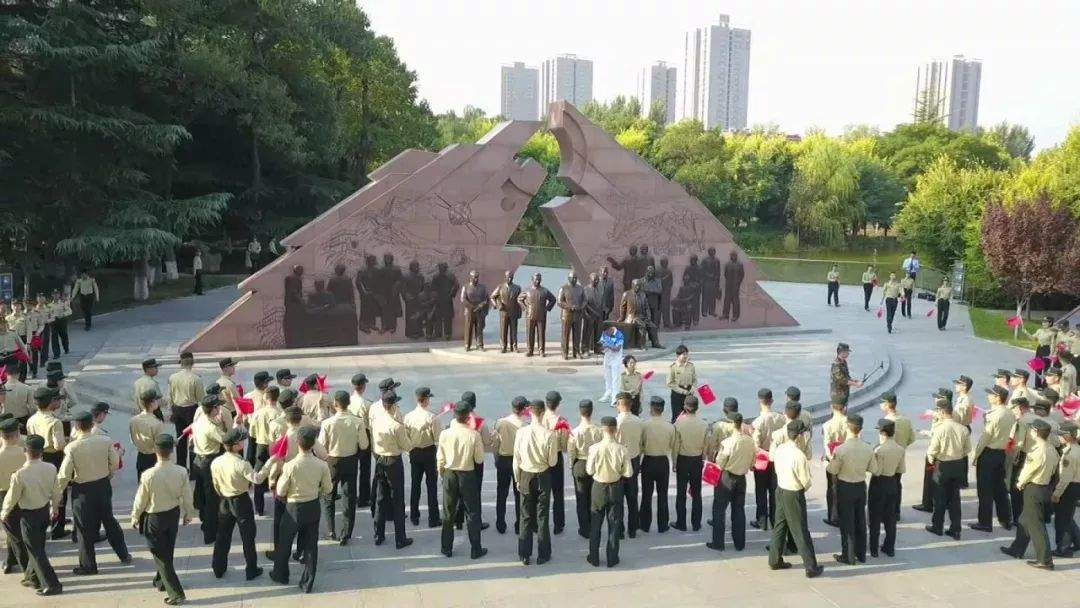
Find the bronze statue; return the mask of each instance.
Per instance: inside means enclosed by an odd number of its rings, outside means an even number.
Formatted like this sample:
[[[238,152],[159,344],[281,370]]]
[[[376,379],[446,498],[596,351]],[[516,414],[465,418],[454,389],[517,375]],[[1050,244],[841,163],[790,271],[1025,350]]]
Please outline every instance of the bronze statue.
[[[485,286],[479,283],[479,271],[473,270],[469,272],[467,284],[461,288],[460,300],[463,305],[463,313],[465,317],[465,346],[467,352],[472,350],[474,340],[479,350],[484,351],[483,334],[486,314],[488,310],[488,292]]]
[[[671,302],[671,297],[674,280],[674,276],[672,271],[669,267],[669,260],[665,257],[661,257],[659,262],[660,266],[657,270],[657,275],[661,282],[660,315],[661,319],[660,323],[663,328],[667,329],[671,328],[671,316],[670,312]]]
[[[691,304],[690,316],[692,325],[697,325],[701,315],[700,296],[701,292],[702,278],[701,268],[699,264],[699,259],[697,255],[691,255],[689,259],[689,263],[683,272],[683,276],[690,279],[689,285],[694,291],[695,297]]]
[[[602,266],[599,271],[599,288],[601,292],[602,312],[602,319],[605,320],[609,319],[615,306],[614,284],[609,275],[608,266]]]
[[[700,265],[701,287],[701,316],[716,316],[716,302],[720,295],[721,263],[716,257],[716,251],[715,247],[708,247],[707,255]]]
[[[562,353],[564,360],[571,357],[578,358],[580,354],[582,314],[585,303],[584,289],[578,283],[576,274],[572,269],[568,276],[568,282],[560,288],[557,301],[561,309],[562,333]]]
[[[605,319],[603,301],[603,289],[601,285],[599,276],[595,273],[590,273],[587,284],[584,288],[585,304],[584,302],[581,344],[581,352],[585,357],[592,353],[601,354],[599,343],[600,336]]]
[[[283,331],[286,348],[299,348],[307,316],[303,293],[303,278],[304,270],[303,266],[297,265],[292,267],[292,273],[284,278],[284,302]]]
[[[638,273],[634,278],[643,278],[646,270],[649,266],[656,268],[656,261],[654,257],[649,254],[650,249],[648,245],[644,244],[639,247],[640,256]]]
[[[378,271],[381,315],[381,333],[392,334],[397,332],[397,319],[402,316],[401,283],[403,276],[400,268],[394,264],[394,256],[388,253],[383,255],[383,266]]]
[[[653,348],[662,348],[658,341],[655,325],[652,324],[645,295],[642,289],[642,283],[640,279],[635,279],[631,285],[631,289],[623,293],[620,305],[620,316],[621,322],[634,327],[636,336],[634,342],[635,346],[641,349],[644,345],[646,334]]]
[[[521,306],[518,301],[522,288],[513,282],[513,275],[512,271],[506,271],[504,275],[505,279],[492,293],[490,297],[491,305],[500,312],[500,340],[503,354],[509,351],[517,352],[517,331],[518,321],[521,315]]]
[[[610,256],[606,258],[613,269],[622,271],[622,275],[623,291],[629,291],[633,280],[639,276],[639,269],[641,260],[638,254],[638,248],[635,244],[628,247],[628,256],[621,261],[617,261]]]
[[[661,321],[660,316],[660,306],[663,287],[654,267],[650,266],[646,269],[645,279],[643,279],[642,290],[645,296],[648,307],[650,320],[655,326],[659,327]]]
[[[556,300],[549,290],[541,285],[542,275],[536,272],[532,279],[532,286],[520,294],[518,300],[523,309],[527,325],[528,350],[526,356],[530,357],[534,355],[538,340],[541,357],[546,357],[546,323],[547,313],[554,307]]]
[[[448,264],[440,261],[437,265],[436,273],[432,278],[430,284],[434,294],[434,301],[430,318],[430,337],[436,338],[440,337],[448,341],[452,339],[453,307],[454,295],[459,291],[459,285],[456,277],[448,272]]]
[[[331,294],[334,304],[330,314],[334,317],[334,334],[333,345],[354,345],[358,343],[357,328],[357,313],[355,297],[352,282],[345,274],[347,269],[345,265],[339,264],[334,267],[334,276],[329,279],[325,289]]]
[[[359,297],[360,306],[359,319],[359,331],[369,333],[375,329],[377,319],[379,315],[379,304],[376,290],[378,286],[378,276],[377,259],[375,255],[366,255],[363,268],[356,274],[355,284]]]
[[[401,287],[402,298],[404,302],[405,336],[411,339],[417,339],[423,337],[424,329],[424,324],[423,320],[424,310],[421,305],[422,295],[425,288],[425,278],[420,272],[420,267],[418,261],[414,260],[409,263],[409,271],[402,280]]]
[[[738,321],[740,314],[740,291],[742,282],[745,277],[745,272],[743,264],[739,259],[736,251],[732,250],[729,255],[729,260],[724,266],[724,304],[721,318],[728,319],[730,314],[731,321]]]
[[[693,304],[697,297],[697,293],[691,277],[684,271],[682,278],[682,284],[676,296],[671,303],[672,323],[675,328],[681,327],[686,330],[690,330],[692,323],[692,314]]]

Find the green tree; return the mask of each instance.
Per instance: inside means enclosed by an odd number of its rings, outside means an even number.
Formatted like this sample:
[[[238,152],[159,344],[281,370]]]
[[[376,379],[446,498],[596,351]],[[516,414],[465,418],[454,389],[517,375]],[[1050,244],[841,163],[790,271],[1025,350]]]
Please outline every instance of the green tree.
[[[899,211],[899,206],[907,196],[907,191],[903,184],[891,169],[880,160],[873,156],[863,156],[859,162],[858,198],[865,211],[866,222],[877,226],[887,232],[891,226],[895,215]]]
[[[917,177],[941,156],[946,156],[962,168],[985,167],[1002,171],[1011,167],[1011,160],[1004,147],[973,134],[953,132],[941,125],[929,123],[899,125],[892,131],[880,137],[875,146],[876,153],[892,167],[909,190],[914,189]]]
[[[1027,128],[1022,125],[1008,123],[1003,121],[986,130],[984,135],[992,142],[1003,147],[1011,157],[1029,161],[1034,147],[1034,140]]]
[[[1005,201],[1007,203],[1013,200],[1032,200],[1044,197],[1055,206],[1069,206],[1074,216],[1080,217],[1080,126],[1071,129],[1066,138],[1060,145],[1044,150],[1028,165],[1018,172],[1016,179],[1010,184]]]
[[[856,156],[836,140],[817,134],[809,137],[800,144],[800,152],[795,162],[795,172],[790,189],[787,211],[788,216],[800,242],[818,243],[828,245],[835,245],[843,242],[847,232],[865,220],[865,211],[858,198],[859,169]]]

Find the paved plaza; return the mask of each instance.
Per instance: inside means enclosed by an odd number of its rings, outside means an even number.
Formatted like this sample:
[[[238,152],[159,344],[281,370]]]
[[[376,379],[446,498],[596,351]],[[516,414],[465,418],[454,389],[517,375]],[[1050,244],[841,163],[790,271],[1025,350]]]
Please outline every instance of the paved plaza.
[[[824,577],[804,579],[798,556],[789,558],[796,568],[782,572],[769,571],[764,553],[768,533],[748,529],[746,550],[718,553],[705,548],[709,526],[698,532],[644,533],[623,542],[618,568],[594,568],[585,563],[586,541],[577,536],[572,481],[567,474],[566,532],[553,538],[553,560],[542,566],[523,567],[516,556],[516,536],[497,534],[493,526],[482,535],[490,554],[478,561],[469,560],[464,534],[459,532],[452,560],[439,554],[438,530],[409,527],[416,544],[399,551],[390,543],[374,547],[370,511],[361,508],[352,545],[321,544],[315,594],[302,597],[295,586],[281,587],[264,577],[245,583],[239,537],[235,538],[227,577],[215,580],[210,570],[210,547],[201,545],[197,522],[182,529],[177,550],[177,568],[191,605],[277,607],[311,602],[338,607],[517,606],[706,606],[735,602],[739,606],[1016,606],[1037,597],[1045,606],[1080,606],[1080,559],[1060,559],[1054,572],[1037,571],[997,552],[1012,537],[1008,532],[976,533],[965,528],[961,542],[929,535],[922,529],[929,516],[909,509],[921,494],[921,464],[927,441],[921,438],[909,449],[896,558],[871,558],[864,566],[838,566],[832,559],[840,544],[838,531],[823,524],[825,479],[819,428],[814,431],[813,487],[808,494],[811,531]],[[948,331],[938,332],[925,301],[915,303],[915,319],[897,319],[898,331],[887,335],[883,321],[861,308],[861,288],[841,287],[839,308],[825,307],[825,285],[764,282],[763,288],[802,324],[794,332],[684,337],[702,378],[720,396],[736,396],[745,415],[756,414],[755,392],[764,385],[780,396],[787,385],[800,385],[807,405],[826,400],[829,364],[837,341],[852,344],[851,370],[858,377],[885,361],[901,365],[904,373],[867,390],[877,394],[895,382],[901,411],[926,428],[916,417],[932,403],[930,393],[963,372],[974,378],[977,404],[994,368],[1022,366],[1029,356],[1025,351],[973,337],[965,306],[954,305]],[[375,380],[391,375],[400,381],[406,411],[414,388],[430,385],[438,402],[456,399],[464,389],[478,393],[478,414],[491,420],[504,415],[514,394],[538,397],[555,388],[565,397],[561,413],[576,425],[578,400],[598,397],[604,391],[598,365],[564,365],[551,346],[543,363],[520,364],[521,354],[468,358],[454,353],[385,351],[367,355],[344,351],[308,352],[290,361],[277,352],[243,357],[237,374],[247,387],[255,371],[290,366],[295,373],[326,372],[332,389],[347,389],[347,379],[358,370]],[[63,360],[75,391],[87,403],[104,398],[119,405],[104,426],[134,460],[126,423],[139,361],[150,355],[174,365],[177,346],[235,299],[235,290],[223,288],[207,295],[113,313],[97,319],[92,333],[73,329],[73,354]],[[69,541],[49,542],[48,550],[64,586],[64,599],[87,607],[160,605],[162,596],[149,585],[154,572],[145,541],[130,528],[129,512],[136,482],[130,465],[114,478],[114,504],[136,562],[121,566],[106,544],[98,545],[100,576],[72,577],[78,553]],[[55,606],[55,598],[39,598],[18,584],[19,575],[0,576],[0,606]],[[484,521],[494,522],[495,475],[489,456],[482,495]],[[663,376],[670,356],[642,362],[640,368],[657,370],[645,393],[666,395]],[[974,484],[963,492],[965,521],[974,521]],[[259,518],[259,551],[269,548],[270,518]],[[216,379],[216,363],[206,360],[196,367],[207,382]],[[557,288],[565,271],[543,270],[548,288]],[[660,336],[669,349],[681,341],[677,333]],[[706,419],[718,418],[717,405],[702,410]],[[711,491],[705,491],[705,520],[710,516]],[[552,320],[548,338],[558,337],[557,318]],[[613,411],[607,404],[597,408],[596,419]],[[877,415],[872,408],[864,412],[870,428]],[[177,366],[167,364],[161,371],[163,381]],[[746,510],[753,516],[752,481]],[[877,441],[872,430],[865,431],[864,440]],[[298,581],[300,566],[293,566],[292,581]],[[518,271],[521,282],[531,269]],[[674,499],[674,475],[668,499]]]

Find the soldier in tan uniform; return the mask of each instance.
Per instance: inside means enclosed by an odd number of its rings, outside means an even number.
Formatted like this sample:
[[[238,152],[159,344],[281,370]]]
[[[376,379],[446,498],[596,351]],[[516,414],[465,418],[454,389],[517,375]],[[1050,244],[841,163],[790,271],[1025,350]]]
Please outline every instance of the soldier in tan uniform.
[[[619,535],[623,529],[622,512],[624,479],[632,476],[633,472],[627,450],[617,439],[617,420],[612,417],[604,417],[601,422],[604,435],[601,441],[591,447],[586,463],[586,470],[593,478],[591,501],[591,527],[589,551],[586,561],[595,567],[599,567],[599,550],[602,526],[606,518],[608,527],[606,551],[606,561],[609,568],[616,566],[619,562]]]
[[[11,487],[11,476],[25,464],[26,458],[19,430],[18,420],[9,417],[0,421],[0,432],[3,436],[0,448],[0,506]],[[19,514],[17,510],[2,522],[5,532],[7,550],[3,570],[4,574],[13,573],[18,566],[27,573],[27,557],[26,548],[21,539]],[[4,393],[3,385],[0,385],[0,399]]]
[[[349,412],[365,421],[365,431],[368,437],[368,448],[360,450],[358,454],[357,495],[357,506],[363,508],[372,506],[371,498],[372,494],[371,475],[371,468],[372,462],[370,412],[371,402],[365,398],[364,394],[368,380],[365,374],[357,373],[350,379],[353,390],[350,396]]]
[[[519,556],[525,566],[530,563],[533,547],[533,535],[537,535],[538,553],[537,563],[542,564],[550,560],[551,544],[549,523],[551,488],[551,476],[548,472],[559,462],[558,436],[541,422],[545,411],[545,403],[539,400],[532,400],[529,405],[532,423],[518,430],[514,439],[513,460],[514,482],[521,496],[522,505],[518,549]]]
[[[911,420],[897,412],[897,397],[892,391],[882,394],[880,408],[885,418],[893,423],[894,431],[891,439],[900,447],[905,450],[915,441],[915,433]],[[895,509],[895,515],[898,520],[900,509],[900,501],[902,497],[902,476],[905,471],[901,471],[896,477],[897,490],[896,488],[897,502]]]
[[[755,454],[757,449],[771,451],[773,434],[783,428],[787,422],[784,415],[772,410],[773,398],[772,390],[762,387],[757,393],[759,412],[751,424],[751,437],[755,446]],[[770,462],[764,471],[752,470],[755,484],[755,517],[749,524],[756,529],[766,529],[775,522],[775,502],[776,480],[774,465]]]
[[[276,483],[276,494],[287,504],[281,521],[273,568],[269,576],[271,580],[280,584],[289,584],[289,569],[290,551],[295,538],[297,542],[300,560],[304,567],[298,586],[306,593],[312,592],[317,569],[320,508],[320,497],[333,491],[329,466],[313,453],[319,431],[312,427],[301,427],[298,433],[299,455],[284,465]]]
[[[675,427],[663,415],[665,404],[660,396],[652,396],[649,403],[650,416],[644,423],[642,428],[641,497],[639,513],[639,523],[641,531],[648,532],[652,517],[652,498],[655,490],[656,496],[657,531],[662,534],[668,530],[670,521],[668,499],[669,474],[672,466],[670,457],[673,452],[675,436]]]
[[[777,515],[769,546],[769,566],[773,571],[790,568],[791,564],[783,560],[782,554],[786,544],[795,544],[803,560],[807,578],[813,578],[821,575],[824,568],[817,563],[814,548],[807,523],[805,492],[812,486],[808,459],[795,441],[808,430],[801,420],[791,419],[785,429],[788,440],[775,446],[769,456],[776,466],[777,482]]]
[[[1,401],[3,413],[9,414],[18,421],[20,431],[25,433],[28,420],[37,410],[33,398],[33,391],[31,387],[19,381],[16,374],[9,374],[3,387],[6,393]]]
[[[375,460],[375,472],[374,476],[375,492],[374,540],[376,545],[381,545],[385,540],[386,519],[392,518],[395,526],[395,545],[399,550],[412,544],[413,540],[406,537],[405,525],[404,478],[402,454],[411,450],[413,445],[407,427],[396,419],[395,414],[400,397],[391,390],[382,394],[381,405],[373,404],[371,408],[381,407],[385,410],[382,414],[372,417],[372,443]]]
[[[590,520],[589,502],[591,498],[592,477],[586,471],[586,464],[589,448],[602,439],[602,432],[599,427],[591,422],[593,411],[593,404],[591,400],[585,399],[579,403],[580,424],[574,428],[568,440],[568,459],[571,464],[572,475],[574,483],[575,499],[578,523],[578,535],[584,538],[589,538]],[[631,529],[631,536],[635,535]]]
[[[564,486],[564,454],[567,448],[569,433],[562,430],[556,431],[555,429],[558,419],[557,409],[561,403],[561,394],[557,391],[549,391],[545,397],[545,411],[541,421],[548,429],[554,431],[558,442],[559,449],[557,461],[550,471],[553,502],[552,509],[553,533],[557,535],[563,531],[565,522]]]
[[[336,391],[334,398],[335,414],[322,422],[319,441],[327,453],[327,462],[331,470],[331,480],[335,491],[323,497],[323,509],[324,531],[330,538],[338,540],[341,546],[347,545],[352,535],[355,522],[357,487],[357,459],[360,451],[369,448],[368,434],[365,420],[349,412],[350,395],[344,391]],[[345,526],[340,535],[335,535],[335,506],[337,489],[344,485],[345,505],[343,512]]]
[[[511,413],[497,421],[494,426],[496,440],[495,463],[497,480],[496,499],[496,530],[501,534],[506,533],[506,501],[512,490],[514,500],[514,532],[519,535],[521,511],[519,491],[514,481],[513,456],[516,433],[526,424],[522,415],[528,406],[528,400],[523,396],[515,396],[511,403]]]
[[[471,551],[469,556],[477,560],[487,554],[487,549],[481,547],[480,504],[479,487],[474,478],[476,474],[475,465],[484,461],[485,455],[484,448],[479,432],[468,423],[473,407],[469,403],[461,401],[455,405],[455,419],[446,431],[439,434],[436,460],[438,471],[443,480],[444,500],[444,512],[442,520],[441,551],[446,557],[452,557],[452,550],[454,531],[454,514],[460,505],[463,510]]]
[[[730,504],[731,512],[731,532],[733,545],[737,551],[743,551],[745,544],[745,512],[744,507],[746,488],[746,474],[752,468],[757,451],[754,438],[737,430],[720,443],[715,463],[722,471],[721,478],[715,488],[712,511],[713,532],[711,542],[706,543],[707,547],[721,552],[726,548],[724,539],[726,512]],[[742,415],[736,412],[728,416],[734,429],[741,429],[743,422]]]
[[[897,281],[895,273],[890,273],[889,279],[883,286],[883,299],[886,309],[886,322],[888,333],[892,333],[894,320],[898,301],[901,293],[902,287],[899,281]]]
[[[171,407],[171,413],[170,418],[175,428],[175,436],[179,438],[175,444],[175,459],[173,463],[185,468],[189,468],[189,437],[182,432],[194,422],[196,412],[202,399],[205,395],[205,388],[202,380],[193,370],[195,361],[192,353],[186,351],[180,354],[179,362],[181,369],[170,376],[168,381],[169,389],[169,403]]]
[[[428,512],[428,527],[433,528],[441,526],[438,501],[438,481],[436,455],[438,438],[442,428],[442,424],[438,417],[429,410],[433,394],[429,387],[421,387],[415,390],[416,404],[414,409],[404,416],[403,422],[408,429],[413,446],[409,453],[410,459],[410,519],[413,526],[418,526],[420,521],[420,502],[422,481],[426,481],[426,488]]]
[[[113,515],[111,477],[119,468],[119,455],[113,445],[112,439],[103,434],[89,434],[70,443],[64,449],[65,455],[58,474],[53,496],[53,505],[58,504],[65,489],[70,483],[73,518],[78,537],[79,551],[79,565],[72,570],[74,575],[91,575],[98,573],[95,546],[95,541],[100,527],[104,527],[107,540],[121,562],[127,564],[132,562],[121,528]],[[75,415],[74,422],[81,431],[88,432],[93,424],[92,414],[83,410]],[[54,519],[59,516],[59,510],[54,505],[53,512]]]
[[[200,405],[202,415],[194,422],[191,437],[191,445],[193,454],[191,472],[194,483],[194,502],[199,511],[200,527],[203,533],[203,543],[209,545],[215,542],[217,531],[219,497],[213,488],[211,468],[212,463],[223,451],[223,442],[226,431],[216,425],[214,419],[218,417],[221,401],[216,394],[207,394],[203,399]]]
[[[152,392],[159,394],[164,394],[156,378],[159,371],[159,364],[154,357],[143,361],[141,365],[144,374],[134,382],[133,389],[133,403],[134,407],[133,411],[137,412],[142,411],[142,395]]]
[[[884,524],[884,541],[880,546],[880,551],[890,557],[894,557],[898,506],[900,501],[900,479],[905,469],[905,449],[895,441],[896,422],[887,418],[878,420],[879,443],[874,449],[874,461],[868,493],[869,551],[871,556],[877,557],[879,550],[879,531]]]
[[[860,438],[863,425],[863,418],[857,414],[846,415],[847,436],[842,444],[835,448],[826,469],[836,477],[836,502],[839,528],[841,532],[841,554],[833,554],[837,562],[850,565],[865,563],[867,527],[866,516],[866,474],[877,475],[877,466],[873,448]]]
[[[129,419],[129,432],[132,442],[136,449],[136,479],[140,478],[143,472],[156,464],[156,439],[164,430],[164,423],[153,414],[159,408],[160,396],[156,391],[142,394],[141,403],[141,412]]]
[[[846,440],[848,433],[848,426],[846,410],[846,402],[836,400],[835,395],[831,405],[832,417],[822,425],[823,454],[826,461],[831,461],[835,448]],[[837,486],[835,473],[827,473],[827,486],[826,490],[827,508],[827,515],[824,521],[827,525],[838,527],[839,523],[837,503]]]
[[[960,485],[965,474],[964,468],[964,457],[971,451],[970,432],[952,418],[952,405],[948,399],[938,398],[935,402],[935,406],[944,420],[933,428],[927,453],[927,462],[934,466],[933,476],[935,485],[934,508],[931,524],[927,525],[925,529],[932,534],[940,536],[945,534],[960,541],[961,516]],[[949,515],[950,525],[948,531],[943,530],[946,509]]]
[[[39,387],[34,390],[33,397],[38,411],[30,417],[26,425],[28,434],[41,436],[44,440],[41,459],[58,470],[64,458],[64,448],[67,442],[64,435],[62,422],[54,415],[60,406],[60,393],[56,388]],[[56,540],[66,537],[70,532],[65,529],[67,494],[66,491],[52,507],[59,510],[59,517],[53,520],[50,538]]]
[[[633,474],[629,478],[624,480],[625,487],[623,491],[623,495],[626,502],[625,521],[627,527],[626,534],[630,538],[635,538],[640,525],[638,512],[640,467],[643,438],[643,425],[640,419],[630,411],[634,400],[628,393],[621,393],[616,396],[618,432],[619,441],[627,450],[631,463]]]
[[[1034,401],[1034,394],[1029,391],[1020,393],[1017,397],[1017,390],[1010,394],[1009,404],[1011,411],[1016,419],[1010,435],[1012,447],[1011,454],[1008,460],[1007,475],[1012,516],[1012,526],[1018,524],[1023,502],[1022,492],[1017,488],[1017,480],[1028,453],[1034,444],[1030,431],[1030,425],[1037,417],[1031,410],[1030,404]]]
[[[954,382],[954,388],[953,415],[954,419],[971,431],[971,425],[974,415],[974,404],[970,395],[970,391],[973,385],[973,379],[964,375],[960,375]],[[960,488],[965,489],[969,487],[968,477],[969,459],[966,455],[964,459],[965,469],[964,477]]]
[[[1071,421],[1064,421],[1058,430],[1063,446],[1059,464],[1057,479],[1051,497],[1053,505],[1053,517],[1056,549],[1053,554],[1058,557],[1071,558],[1076,550],[1080,550],[1080,529],[1074,520],[1077,502],[1080,498],[1080,452],[1077,446],[1078,425]]]
[[[222,578],[226,571],[234,527],[239,529],[246,566],[246,580],[252,580],[264,572],[258,565],[255,542],[256,532],[255,517],[249,491],[252,485],[264,482],[271,471],[271,466],[264,466],[256,473],[250,464],[242,457],[247,433],[237,426],[225,434],[222,441],[226,451],[212,462],[210,469],[214,490],[221,498],[218,522],[212,557],[212,568],[216,578]]]
[[[902,291],[901,300],[901,317],[912,318],[912,306],[914,297],[915,279],[908,274],[906,274],[900,281],[900,286]]]
[[[281,390],[278,386],[268,386],[264,393],[265,405],[261,408],[255,411],[248,421],[250,432],[249,440],[255,443],[255,463],[252,468],[260,469],[266,465],[270,458],[270,448],[273,442],[275,420],[284,413],[278,402]],[[268,489],[268,484],[264,481],[254,485],[253,500],[255,513],[261,517],[265,512],[265,494]]]
[[[671,392],[670,401],[672,410],[671,421],[673,424],[683,411],[683,403],[686,397],[692,393],[697,383],[695,365],[689,361],[689,349],[681,344],[675,349],[676,359],[669,367],[667,378],[667,386]]]
[[[62,591],[62,587],[50,563],[45,550],[46,536],[57,473],[56,468],[41,458],[47,442],[42,436],[31,434],[25,439],[26,461],[10,478],[10,485],[0,510],[0,519],[9,525],[14,521],[19,521],[20,540],[27,553],[27,566],[23,580],[25,585],[36,589],[39,596],[59,595]]]
[[[1009,392],[1000,386],[994,386],[985,390],[990,408],[984,417],[984,426],[971,457],[972,466],[976,468],[978,507],[977,523],[969,524],[970,529],[990,533],[993,529],[993,516],[995,507],[999,524],[1007,530],[1012,528],[1012,515],[1008,490],[1006,486],[1006,460],[1009,456],[1006,452],[1011,434],[1017,420],[1005,403]]]
[[[784,415],[786,421],[785,425],[772,433],[770,454],[777,446],[794,440],[798,449],[804,453],[805,457],[809,460],[812,454],[810,427],[802,418],[804,413],[799,402],[790,400],[785,404]],[[792,423],[796,420],[800,422],[802,431],[793,438],[788,431]]]
[[[683,415],[676,420],[674,446],[672,451],[675,462],[674,471],[676,475],[676,499],[675,503],[676,521],[671,527],[681,531],[686,531],[686,498],[688,486],[691,496],[691,509],[690,522],[694,531],[700,530],[702,513],[701,478],[703,459],[708,430],[708,425],[697,416],[698,402],[696,395],[687,395],[683,403]]]
[[[1058,470],[1059,456],[1048,440],[1052,427],[1042,419],[1032,421],[1030,427],[1031,433],[1035,438],[1018,477],[1017,485],[1023,495],[1023,506],[1013,543],[1008,547],[1001,547],[1001,552],[1018,559],[1022,559],[1030,541],[1034,546],[1034,560],[1028,560],[1027,564],[1040,569],[1054,570],[1050,546],[1050,540],[1043,522],[1044,512],[1051,502],[1051,479]]]
[[[230,357],[226,357],[218,362],[220,371],[220,375],[215,384],[220,387],[221,409],[226,412],[233,418],[237,418],[239,413],[235,403],[235,398],[240,396],[237,384],[235,378],[237,362]]]

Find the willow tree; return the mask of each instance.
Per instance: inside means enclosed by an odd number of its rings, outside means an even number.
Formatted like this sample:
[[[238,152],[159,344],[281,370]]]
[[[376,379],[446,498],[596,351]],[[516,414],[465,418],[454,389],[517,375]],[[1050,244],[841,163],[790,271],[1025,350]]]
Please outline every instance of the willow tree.
[[[800,144],[800,153],[795,162],[795,173],[791,184],[787,206],[787,214],[799,240],[831,245],[843,242],[849,230],[865,221],[865,210],[858,197],[859,167],[856,155],[840,141],[815,133]]]

